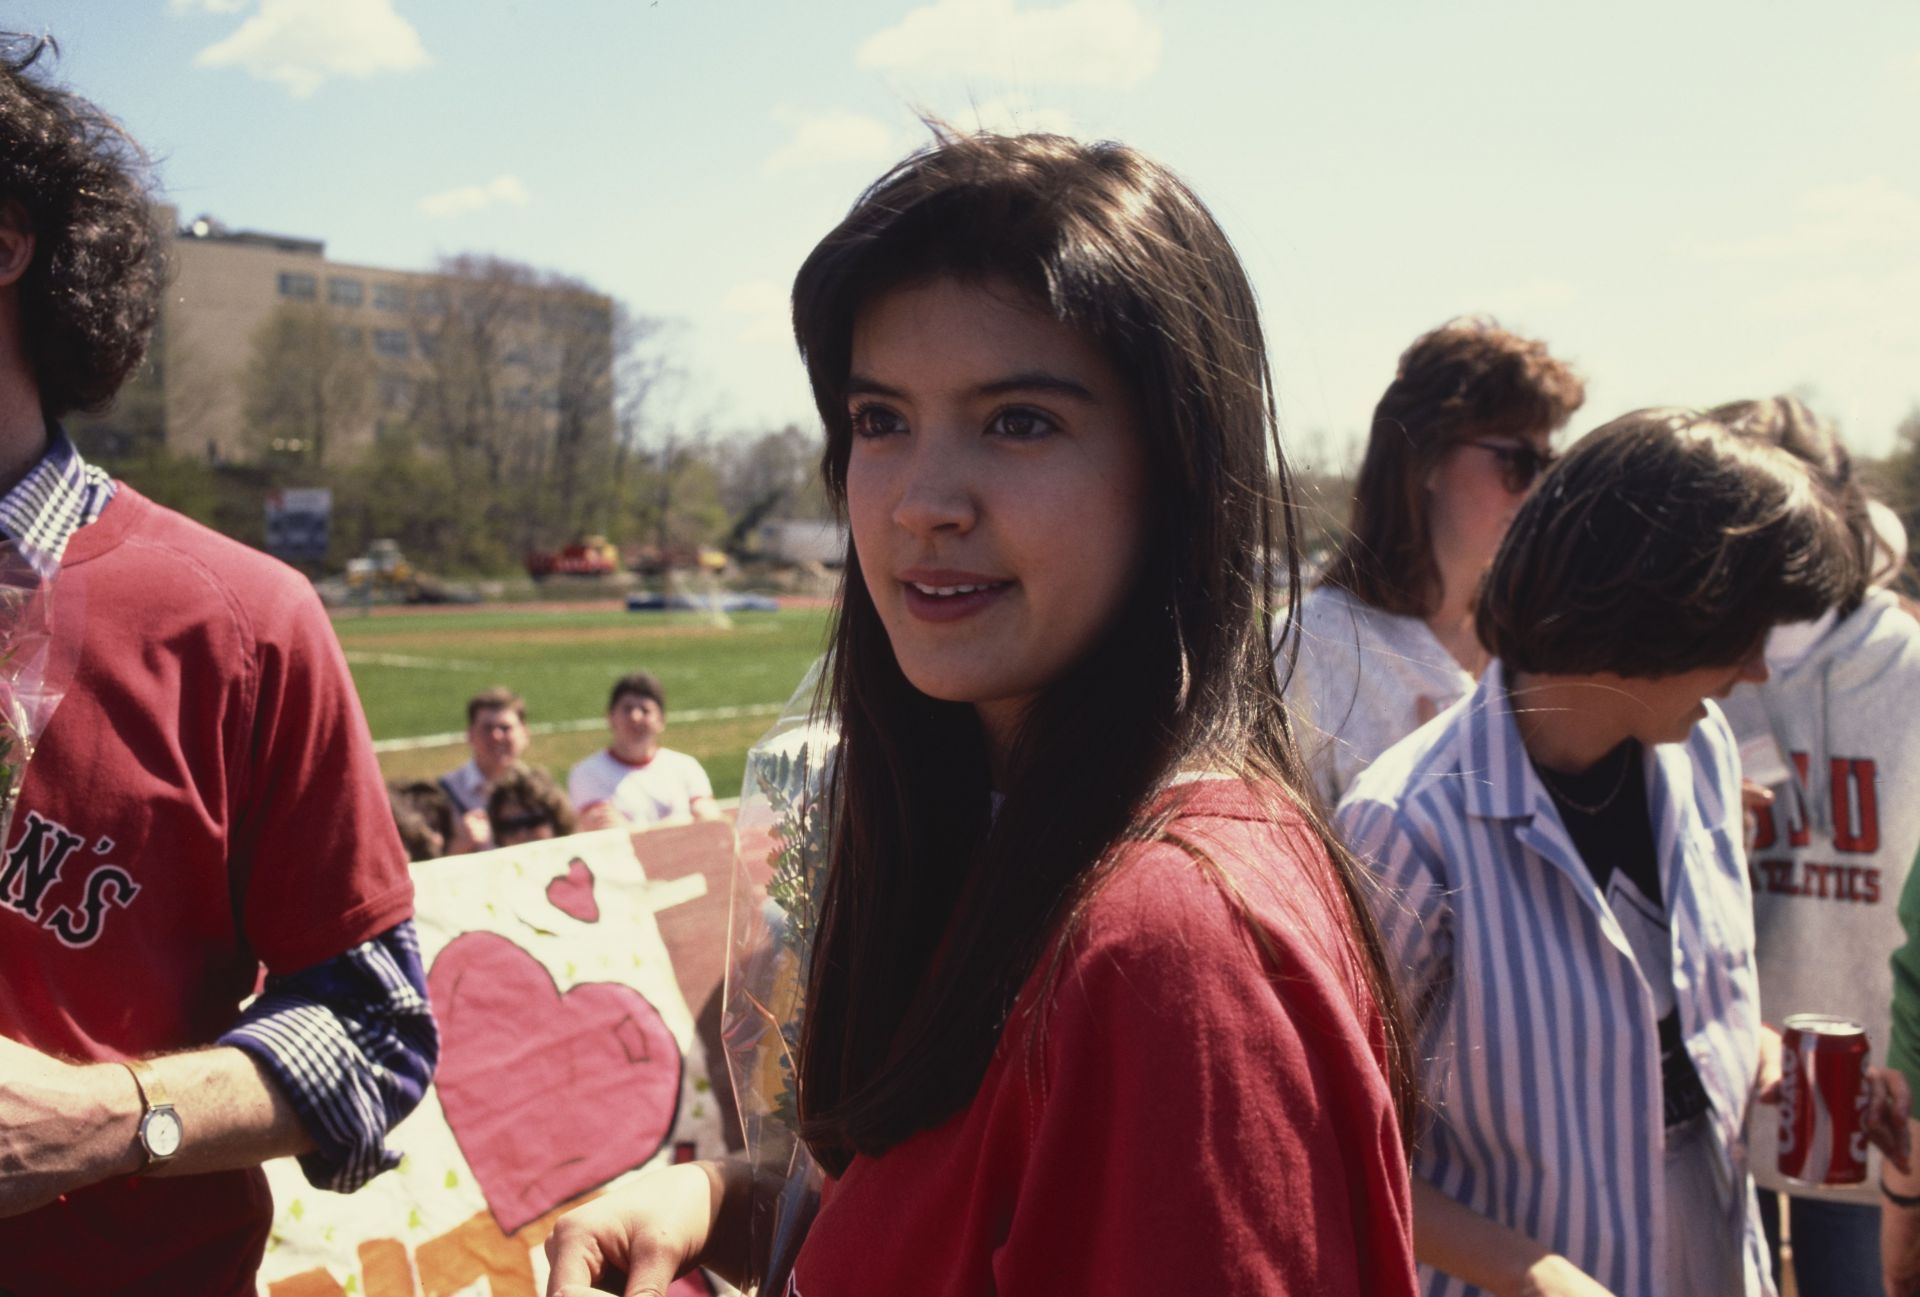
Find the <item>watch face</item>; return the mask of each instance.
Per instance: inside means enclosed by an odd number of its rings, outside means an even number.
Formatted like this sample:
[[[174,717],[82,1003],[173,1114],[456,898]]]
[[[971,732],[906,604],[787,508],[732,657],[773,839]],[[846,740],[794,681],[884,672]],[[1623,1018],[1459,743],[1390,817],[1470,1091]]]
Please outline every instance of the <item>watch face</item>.
[[[182,1142],[183,1126],[176,1112],[170,1107],[159,1107],[148,1113],[141,1127],[142,1139],[151,1157],[155,1159],[171,1158],[179,1149]]]

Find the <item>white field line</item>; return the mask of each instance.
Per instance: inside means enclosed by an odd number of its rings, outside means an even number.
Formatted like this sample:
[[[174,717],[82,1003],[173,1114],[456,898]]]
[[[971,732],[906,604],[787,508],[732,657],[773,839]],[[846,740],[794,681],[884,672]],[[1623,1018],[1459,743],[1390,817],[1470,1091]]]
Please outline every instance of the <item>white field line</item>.
[[[674,711],[667,714],[670,723],[707,721],[778,715],[785,703],[758,704]],[[374,752],[381,754],[451,746],[466,742],[465,730],[438,734],[379,740],[373,743]],[[532,724],[526,728],[531,736],[582,732],[606,727],[604,716],[586,719]]]
[[[476,670],[485,669],[489,663],[465,659],[424,657],[399,654],[354,650],[348,650],[343,654],[350,665],[367,665],[436,670]]]

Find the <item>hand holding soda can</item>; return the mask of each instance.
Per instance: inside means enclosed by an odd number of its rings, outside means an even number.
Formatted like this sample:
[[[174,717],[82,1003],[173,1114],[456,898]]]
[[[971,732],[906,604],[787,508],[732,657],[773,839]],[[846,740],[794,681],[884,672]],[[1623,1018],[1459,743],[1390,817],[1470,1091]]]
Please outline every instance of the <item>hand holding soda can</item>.
[[[1799,1184],[1832,1186],[1864,1183],[1867,1170],[1867,1111],[1871,1095],[1868,1079],[1869,1039],[1861,1023],[1819,1014],[1801,1014],[1787,1017],[1782,1042],[1780,1101],[1779,1170],[1784,1177]]]

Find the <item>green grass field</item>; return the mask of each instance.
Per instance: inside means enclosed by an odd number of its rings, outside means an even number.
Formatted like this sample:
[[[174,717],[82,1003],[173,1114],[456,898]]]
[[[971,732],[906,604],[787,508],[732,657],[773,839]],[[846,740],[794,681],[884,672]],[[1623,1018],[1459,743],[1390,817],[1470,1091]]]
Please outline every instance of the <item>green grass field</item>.
[[[589,728],[535,736],[528,758],[563,779],[572,762],[603,745],[607,690],[618,675],[641,668],[661,678],[669,700],[667,743],[702,760],[721,799],[738,795],[746,748],[764,732],[823,647],[828,618],[825,608],[734,615],[725,629],[699,614],[627,613],[616,606],[603,609],[382,610],[371,617],[342,612],[334,620],[376,742],[464,731],[466,698],[489,685],[505,684],[527,698],[529,724],[583,722]],[[466,759],[463,740],[449,745],[382,752],[380,764],[388,778],[432,777]],[[722,708],[760,708],[754,715],[680,721],[676,716]]]

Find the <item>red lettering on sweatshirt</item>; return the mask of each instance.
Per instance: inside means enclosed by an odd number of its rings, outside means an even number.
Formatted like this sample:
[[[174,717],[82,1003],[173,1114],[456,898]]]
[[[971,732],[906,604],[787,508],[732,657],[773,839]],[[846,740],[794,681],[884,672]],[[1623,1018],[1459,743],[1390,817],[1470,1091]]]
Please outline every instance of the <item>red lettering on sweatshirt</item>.
[[[1872,854],[1878,852],[1880,841],[1877,807],[1876,767],[1872,759],[1836,757],[1830,761],[1830,783],[1834,846],[1837,851],[1859,854]]]
[[[1809,828],[1804,817],[1790,811],[1787,827],[1789,846],[1794,847],[1803,847],[1808,845],[1810,840]],[[1799,775],[1800,787],[1808,787],[1809,758],[1807,753],[1795,751],[1789,755]],[[1797,808],[1799,804],[1799,798],[1792,799],[1793,805]]]
[[[1753,860],[1752,870],[1755,892],[1833,902],[1876,905],[1881,901],[1880,869],[1876,867],[1775,858]]]

